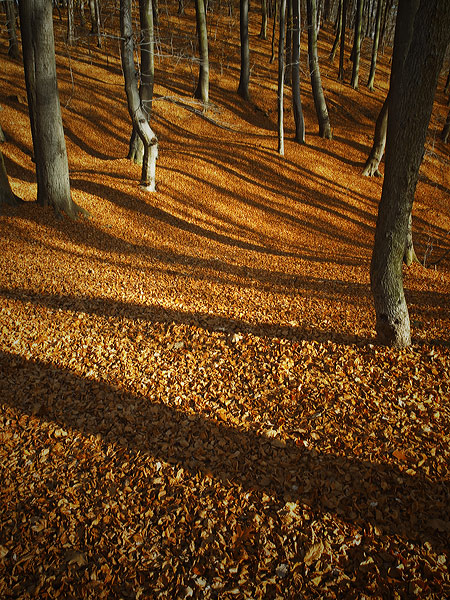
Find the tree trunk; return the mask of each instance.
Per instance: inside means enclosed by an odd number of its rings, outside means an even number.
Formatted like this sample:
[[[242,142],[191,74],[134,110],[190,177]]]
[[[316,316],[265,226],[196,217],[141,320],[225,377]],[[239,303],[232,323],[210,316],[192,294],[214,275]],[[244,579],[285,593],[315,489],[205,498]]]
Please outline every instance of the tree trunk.
[[[362,34],[363,0],[357,0],[357,4],[355,26],[354,34],[353,55],[353,65],[352,74],[351,85],[353,89],[358,89],[359,75],[360,55],[362,39],[361,40]]]
[[[52,4],[46,0],[20,0],[19,5],[22,39],[24,68],[34,152],[37,180],[37,201],[43,206],[53,206],[58,213],[65,213],[74,219],[79,213],[88,214],[74,203],[71,198],[67,154],[62,121],[57,83],[53,28]]]
[[[91,20],[91,33],[96,34],[97,38],[97,47],[100,48],[102,47],[101,33],[100,12],[100,8],[98,0],[89,0],[89,4]]]
[[[441,133],[441,139],[442,139],[445,144],[446,142],[447,144],[450,131],[450,110],[447,116],[445,124]]]
[[[66,40],[68,45],[71,46],[74,44],[74,5],[73,0],[67,0],[67,33]]]
[[[342,17],[340,42],[340,46],[339,65],[338,79],[343,82],[345,77],[344,61],[345,47],[345,35],[346,31],[347,11],[348,0],[342,0]]]
[[[147,120],[150,121],[151,109],[153,96],[154,76],[154,39],[153,16],[153,6],[151,0],[139,0],[140,23],[141,33],[140,51],[141,59],[141,67],[139,93],[142,106],[147,116]],[[144,148],[142,140],[133,126],[130,142],[128,158],[137,164],[142,165],[144,153]]]
[[[156,177],[156,162],[158,154],[158,146],[157,139],[148,122],[146,113],[141,101],[135,75],[134,52],[133,36],[131,10],[131,0],[120,0],[120,18],[121,40],[122,65],[125,81],[125,88],[127,97],[128,107],[133,126],[142,140],[144,148],[144,153],[142,166],[141,187],[148,191],[155,191],[156,187],[155,183]]]
[[[280,9],[279,37],[278,60],[278,151],[280,155],[284,155],[284,83],[285,65],[284,52],[285,48],[286,6],[286,0],[281,0]]]
[[[14,194],[11,188],[7,174],[2,153],[0,149],[0,206],[3,204],[14,205],[23,201]]]
[[[237,92],[244,100],[248,101],[249,99],[250,60],[248,27],[248,18],[249,0],[240,0],[240,60],[241,58],[240,67],[240,78]]]
[[[315,108],[318,119],[319,127],[319,135],[324,138],[331,139],[332,135],[328,112],[322,86],[318,57],[317,48],[316,9],[316,0],[307,0],[308,43],[308,53],[311,82]]]
[[[276,27],[278,15],[278,2],[282,0],[274,0],[275,8],[273,18],[272,38],[271,49],[271,57],[270,61],[271,65],[274,62],[275,58],[275,47]]]
[[[199,45],[200,63],[198,84],[194,94],[195,98],[199,99],[206,107],[209,102],[209,66],[208,45],[208,41],[205,6],[204,0],[195,0],[197,31]]]
[[[295,141],[302,144],[305,144],[305,127],[300,92],[300,0],[292,0],[293,23],[292,40],[292,72],[293,108],[296,132],[295,135]]]
[[[337,19],[336,28],[336,33],[332,49],[330,53],[329,58],[330,62],[333,63],[335,59],[336,51],[341,37],[342,23],[342,0],[339,0]]]
[[[381,176],[379,169],[379,165],[383,157],[386,142],[386,138],[388,118],[388,109],[389,95],[388,93],[376,121],[373,146],[364,166],[362,173],[363,176]]]
[[[381,20],[383,0],[378,0],[377,6],[376,17],[375,30],[373,42],[372,49],[371,63],[370,72],[367,85],[370,91],[374,91],[374,82],[376,69],[378,49],[380,36]]]
[[[286,0],[286,27],[285,50],[285,85],[292,85],[292,35],[293,21],[292,0]]]
[[[269,0],[262,0],[261,5],[262,12],[261,27],[259,35],[259,38],[265,40],[267,39],[267,30],[268,18],[267,1]]]
[[[14,0],[6,0],[5,4],[6,14],[6,22],[8,34],[8,56],[16,60],[20,58],[19,48],[16,27],[16,15],[15,4]]]
[[[389,117],[387,135],[385,176],[379,208],[371,266],[371,284],[376,314],[376,328],[378,340],[382,343],[399,347],[408,346],[411,342],[409,316],[404,294],[402,276],[402,264],[416,186],[439,73],[450,34],[450,3],[446,0],[421,0],[416,13],[418,0],[400,0],[396,27],[389,104]]]

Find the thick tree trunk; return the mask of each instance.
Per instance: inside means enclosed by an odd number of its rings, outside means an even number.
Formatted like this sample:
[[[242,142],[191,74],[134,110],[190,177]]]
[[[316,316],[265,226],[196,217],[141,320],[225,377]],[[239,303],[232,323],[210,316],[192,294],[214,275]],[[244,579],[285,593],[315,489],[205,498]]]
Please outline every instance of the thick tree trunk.
[[[293,23],[292,40],[292,72],[293,108],[296,132],[295,135],[295,141],[302,144],[305,143],[305,127],[300,92],[300,0],[292,0]]]
[[[376,314],[376,327],[378,340],[382,343],[399,347],[408,346],[411,342],[409,316],[404,294],[402,276],[402,265],[416,186],[440,68],[450,35],[450,3],[446,0],[422,0],[416,12],[417,0],[400,0],[396,28],[390,91],[386,154],[386,165],[383,189],[379,208],[371,266],[371,284]],[[411,21],[415,25],[412,34]]]
[[[20,58],[19,48],[16,27],[16,15],[15,4],[14,0],[5,0],[6,18],[6,22],[8,33],[8,56],[16,60]]]
[[[65,213],[74,219],[80,212],[87,214],[71,200],[67,154],[62,121],[57,83],[53,28],[52,4],[46,0],[20,0],[19,6],[21,25],[24,67],[37,178],[37,200],[43,206],[53,206],[58,213]]]
[[[153,16],[153,6],[151,0],[139,0],[140,23],[141,33],[140,51],[141,59],[141,67],[139,93],[142,106],[146,114],[148,122],[150,121],[151,109],[153,97],[154,75],[154,39]],[[142,165],[144,154],[144,148],[142,140],[133,126],[130,142],[128,158],[137,164]]]
[[[285,63],[284,51],[285,51],[286,4],[286,0],[281,0],[280,7],[279,39],[278,58],[278,151],[280,155],[284,155],[284,85]]]
[[[347,12],[348,0],[342,0],[342,17],[340,42],[340,46],[339,65],[338,79],[343,82],[345,78],[344,60],[345,50],[345,36],[346,32]]]
[[[240,78],[237,92],[244,100],[248,101],[249,99],[250,62],[249,39],[248,28],[248,18],[249,0],[240,0],[240,60],[241,58],[240,67]]]
[[[200,63],[198,84],[194,94],[195,98],[199,99],[206,107],[209,102],[209,67],[208,42],[206,18],[205,5],[204,0],[195,0],[196,14],[197,32],[199,45]]]
[[[367,85],[370,91],[374,91],[374,84],[376,69],[378,50],[380,36],[381,20],[382,8],[383,4],[383,0],[378,0],[377,6],[376,17],[375,29],[372,50],[371,63],[370,72],[368,80]]]
[[[157,139],[149,124],[146,113],[142,105],[135,74],[133,34],[131,12],[131,0],[121,0],[120,7],[121,46],[122,54],[122,65],[125,81],[125,86],[129,111],[133,126],[136,130],[143,143],[144,149],[141,180],[141,187],[148,191],[155,191],[156,187],[156,162],[158,154],[158,146]]]
[[[388,111],[389,93],[384,102],[376,121],[373,146],[364,166],[362,173],[363,176],[382,176],[379,170],[379,166],[383,156],[386,143],[386,138],[388,118]]]
[[[312,89],[315,107],[319,125],[319,135],[324,138],[328,139],[332,139],[332,134],[330,122],[322,85],[317,51],[316,4],[316,0],[307,0],[308,45],[308,49],[309,65]]]
[[[19,197],[15,195],[11,188],[7,174],[2,153],[0,149],[0,204],[15,205],[23,201]]]
[[[355,23],[353,53],[353,67],[352,72],[351,85],[353,89],[358,89],[359,77],[360,54],[361,50],[362,36],[362,29],[363,7],[363,0],[357,0],[356,18]]]

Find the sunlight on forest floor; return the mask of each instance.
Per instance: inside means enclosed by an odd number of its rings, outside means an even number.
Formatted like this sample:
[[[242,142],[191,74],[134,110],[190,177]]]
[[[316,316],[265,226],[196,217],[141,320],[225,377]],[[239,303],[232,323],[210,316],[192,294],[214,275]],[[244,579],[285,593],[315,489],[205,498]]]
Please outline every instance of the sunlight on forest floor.
[[[369,280],[369,264],[382,178],[363,178],[360,173],[371,144],[375,120],[388,88],[389,56],[381,56],[374,94],[365,87],[370,47],[365,48],[359,91],[337,81],[337,66],[328,62],[332,28],[321,29],[319,46],[323,82],[334,135],[332,142],[319,139],[302,38],[302,89],[308,145],[294,144],[290,90],[286,95],[285,157],[277,156],[276,64],[270,65],[270,41],[260,40],[257,14],[251,14],[252,102],[246,105],[236,93],[239,71],[239,27],[219,12],[210,16],[211,106],[205,119],[193,99],[198,65],[187,58],[182,42],[196,35],[193,7],[177,18],[175,4],[161,23],[162,54],[157,61],[152,124],[160,142],[156,194],[139,190],[140,168],[126,160],[130,128],[116,39],[106,38],[103,50],[87,46],[85,37],[72,49],[63,44],[65,24],[55,20],[61,102],[69,158],[73,199],[92,214],[92,219],[62,220],[35,205],[36,185],[22,66],[8,59],[4,27],[0,38],[1,124],[7,138],[2,150],[13,191],[28,202],[20,208],[2,207],[0,233],[0,426],[0,595],[4,598],[278,598],[449,597],[450,526],[449,505],[450,254],[444,255],[450,245],[449,148],[438,139],[448,110],[440,81],[413,210],[415,248],[421,262],[403,271],[413,330],[413,346],[403,352],[376,346]]]

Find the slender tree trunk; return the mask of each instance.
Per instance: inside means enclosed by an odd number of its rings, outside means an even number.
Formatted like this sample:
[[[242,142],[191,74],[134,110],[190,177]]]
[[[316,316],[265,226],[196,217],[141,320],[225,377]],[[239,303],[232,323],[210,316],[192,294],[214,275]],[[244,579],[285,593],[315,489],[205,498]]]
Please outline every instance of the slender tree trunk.
[[[73,0],[67,0],[67,33],[66,40],[68,45],[71,46],[74,44],[74,7]]]
[[[447,115],[446,121],[442,131],[441,134],[441,138],[445,144],[446,142],[447,144],[450,131],[450,110]]]
[[[153,17],[153,6],[151,0],[139,0],[140,23],[141,33],[140,51],[141,59],[141,67],[139,93],[142,107],[146,114],[149,123],[153,97],[154,75],[154,40]],[[128,158],[137,164],[142,165],[144,154],[144,148],[142,140],[133,126],[132,134],[130,142]]]
[[[20,198],[14,194],[11,188],[7,174],[4,162],[3,154],[0,149],[0,206],[3,204],[11,205],[15,205],[22,202]]]
[[[386,142],[386,138],[388,118],[388,109],[389,95],[388,93],[376,121],[373,146],[364,166],[362,173],[365,176],[381,176],[379,169],[379,165],[383,157]]]
[[[353,89],[358,89],[359,77],[360,54],[362,39],[361,41],[362,34],[363,0],[357,0],[357,4],[355,26],[354,32],[353,59],[353,65],[352,74],[351,85]]]
[[[157,139],[148,122],[146,112],[141,102],[135,75],[134,50],[131,10],[131,0],[120,0],[120,20],[122,65],[125,81],[125,86],[129,111],[133,126],[142,140],[144,148],[144,153],[142,166],[141,187],[148,191],[155,191],[156,169],[156,162],[158,154],[158,146]]]
[[[198,84],[194,96],[207,106],[209,102],[209,67],[208,42],[206,16],[204,0],[195,0],[196,13],[197,31],[199,45],[200,63]]]
[[[16,60],[20,59],[20,55],[18,41],[16,27],[16,15],[15,4],[14,0],[5,0],[6,19],[6,23],[8,32],[8,56]]]
[[[339,68],[338,79],[343,82],[345,78],[344,62],[345,48],[345,39],[347,16],[347,12],[348,0],[342,0],[342,22],[341,26],[340,47],[339,64]]]
[[[267,32],[268,16],[267,1],[269,0],[262,0],[261,3],[262,14],[261,27],[259,35],[259,38],[262,39],[266,40],[267,38]]]
[[[449,92],[450,86],[450,68],[447,75],[446,82],[444,88],[444,92],[445,94]]]
[[[377,58],[380,35],[381,19],[383,3],[383,0],[378,0],[377,6],[376,17],[375,30],[372,48],[372,52],[370,72],[367,85],[370,91],[374,91],[374,83],[376,70]]]
[[[319,125],[319,135],[324,138],[328,139],[332,139],[332,134],[330,122],[322,85],[317,50],[316,8],[316,4],[315,0],[307,0],[308,45],[308,52],[310,73],[312,89],[315,107]]]
[[[402,265],[416,186],[439,73],[446,47],[450,37],[450,3],[446,0],[421,0],[418,8],[419,0],[400,0],[398,12],[391,79],[384,184],[379,208],[371,266],[371,284],[376,314],[376,328],[378,340],[382,343],[399,347],[408,346],[411,342],[409,316],[404,294],[402,276]]]
[[[249,40],[248,27],[248,16],[249,0],[240,0],[240,56],[241,60],[240,67],[240,77],[238,89],[238,93],[244,100],[248,101],[249,99],[250,62]]]
[[[292,0],[293,23],[292,40],[292,72],[293,108],[296,132],[295,135],[295,141],[302,144],[305,144],[305,127],[300,92],[300,0]]]
[[[273,18],[272,38],[271,51],[271,57],[270,61],[271,65],[274,62],[275,58],[275,45],[276,31],[276,27],[278,15],[278,2],[282,0],[274,0],[275,8]]]
[[[285,85],[291,85],[292,81],[292,35],[293,21],[292,0],[286,0],[286,12],[287,16],[286,23],[285,53]]]
[[[89,0],[89,4],[91,21],[91,33],[96,34],[97,38],[97,43],[98,49],[102,47],[101,31],[100,14],[100,8],[98,0]]]
[[[330,62],[333,63],[335,59],[336,51],[341,37],[342,25],[342,0],[339,0],[337,19],[336,28],[336,32],[334,41],[332,49],[330,53],[329,58]]]
[[[20,0],[19,4],[22,38],[24,68],[33,143],[33,148],[36,165],[37,187],[37,201],[43,206],[53,206],[58,213],[64,213],[74,218],[80,213],[87,214],[73,202],[71,197],[67,154],[58,93],[54,44],[52,4],[46,0]]]
[[[284,86],[285,64],[284,51],[285,53],[285,39],[286,17],[286,0],[281,0],[280,7],[279,41],[278,56],[278,151],[280,155],[284,155]]]

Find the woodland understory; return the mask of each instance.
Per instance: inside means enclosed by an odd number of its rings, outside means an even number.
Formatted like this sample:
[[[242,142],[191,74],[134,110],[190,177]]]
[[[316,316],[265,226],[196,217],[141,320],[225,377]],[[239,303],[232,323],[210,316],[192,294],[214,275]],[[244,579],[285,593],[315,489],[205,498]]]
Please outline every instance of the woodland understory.
[[[337,81],[337,64],[328,61],[334,33],[330,23],[319,30],[320,68],[334,139],[319,138],[306,59],[306,32],[302,32],[301,85],[307,145],[295,144],[290,87],[285,88],[285,157],[277,154],[277,64],[270,64],[271,41],[259,39],[260,11],[250,11],[251,97],[248,103],[236,94],[239,77],[239,14],[217,9],[208,15],[211,103],[206,113],[193,97],[198,73],[194,7],[189,3],[180,17],[175,3],[161,3],[151,124],[160,140],[155,194],[139,189],[140,167],[126,159],[130,131],[115,23],[109,23],[102,49],[82,30],[74,46],[65,45],[65,22],[54,13],[58,76],[73,199],[92,216],[73,221],[38,206],[23,67],[10,57],[2,20],[0,38],[0,122],[7,141],[0,145],[13,192],[26,202],[0,211],[0,597],[25,599],[344,598],[449,598],[450,270],[449,147],[439,139],[448,111],[444,69],[439,83],[413,209],[413,236],[419,262],[404,270],[405,292],[411,316],[413,344],[401,351],[376,344],[369,269],[382,178],[360,175],[372,143],[374,124],[389,87],[389,47],[379,58],[373,93],[366,88],[371,41],[363,41],[359,91],[349,86],[351,63],[346,61],[346,81]]]

